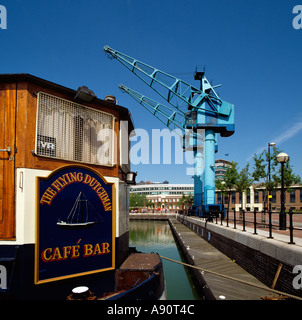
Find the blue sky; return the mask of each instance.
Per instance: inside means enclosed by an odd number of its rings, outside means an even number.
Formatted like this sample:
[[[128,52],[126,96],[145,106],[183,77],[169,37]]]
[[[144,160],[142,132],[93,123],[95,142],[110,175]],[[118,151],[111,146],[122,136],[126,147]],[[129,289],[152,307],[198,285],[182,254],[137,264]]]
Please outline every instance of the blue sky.
[[[235,135],[218,139],[219,150],[215,157],[238,162],[241,169],[249,161],[252,167],[252,155],[264,149],[270,141],[276,142],[278,147],[289,154],[295,172],[302,176],[302,98],[302,30],[294,29],[292,23],[295,16],[292,12],[295,5],[302,4],[302,0],[214,0],[210,1],[202,0],[114,0],[110,1],[94,0],[54,0],[50,1],[28,0],[0,0],[7,10],[7,30],[0,29],[0,73],[29,73],[53,82],[75,89],[83,85],[89,86],[100,99],[109,94],[115,95],[121,105],[130,109],[136,127],[148,130],[165,128],[160,122],[129,97],[117,88],[122,83],[156,100],[158,96],[117,61],[108,59],[102,48],[107,45],[169,73],[174,74],[195,86],[200,84],[193,79],[195,68],[205,65],[207,79],[223,86],[217,90],[221,98],[235,105]],[[138,174],[138,180],[167,181],[174,183],[193,183],[191,177],[186,174],[187,165],[174,164],[172,158],[172,165],[161,164],[137,165],[132,167]]]

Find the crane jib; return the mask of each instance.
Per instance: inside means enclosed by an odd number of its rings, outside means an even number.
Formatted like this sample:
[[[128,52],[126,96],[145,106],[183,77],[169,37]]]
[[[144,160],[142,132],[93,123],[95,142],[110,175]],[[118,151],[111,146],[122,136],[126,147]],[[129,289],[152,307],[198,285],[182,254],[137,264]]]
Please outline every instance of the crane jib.
[[[180,104],[172,101],[173,97],[176,97],[184,102],[184,106],[190,105],[193,108],[203,108],[202,104],[204,100],[211,106],[212,110],[206,110],[224,116],[229,116],[232,110],[233,105],[221,100],[218,96],[209,95],[189,84],[160,70],[146,64],[136,59],[122,53],[105,45],[104,50],[110,54],[114,58],[115,58],[125,66],[133,73],[137,76],[144,82],[152,88],[161,96],[176,108],[180,110]],[[161,87],[166,88],[166,92],[161,91],[154,85],[157,84]]]
[[[194,208],[192,209],[195,215],[206,217],[210,215],[225,214],[223,205],[215,203],[215,160],[214,155],[217,150],[217,137],[218,133],[222,136],[226,137],[230,136],[235,132],[234,117],[234,105],[222,100],[214,90],[219,86],[212,86],[210,82],[206,79],[203,72],[196,72],[195,80],[201,80],[200,90],[182,80],[177,78],[135,59],[113,49],[107,46],[103,49],[120,62],[170,104],[172,108],[163,105],[123,85],[119,87],[128,94],[169,128],[177,127],[181,129],[184,134],[184,146],[185,150],[193,150],[195,159],[194,164]],[[198,129],[204,129],[204,135],[205,137],[203,146],[204,154],[198,148],[197,136],[195,134]],[[203,172],[200,168],[204,168]]]

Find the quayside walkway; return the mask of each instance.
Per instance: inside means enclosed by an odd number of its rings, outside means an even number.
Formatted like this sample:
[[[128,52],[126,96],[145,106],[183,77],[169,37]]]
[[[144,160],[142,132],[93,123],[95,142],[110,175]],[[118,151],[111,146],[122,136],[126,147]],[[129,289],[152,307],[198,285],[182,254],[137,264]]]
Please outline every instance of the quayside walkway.
[[[173,231],[187,259],[192,265],[228,276],[236,278],[255,285],[265,287],[261,282],[251,275],[229,258],[216,249],[206,241],[193,232],[173,217],[169,220]],[[265,296],[270,296],[269,291],[261,289],[239,282],[221,277],[211,273],[196,270],[200,275],[197,274],[200,284],[203,286],[206,298],[220,300],[224,299],[229,300],[259,300]]]

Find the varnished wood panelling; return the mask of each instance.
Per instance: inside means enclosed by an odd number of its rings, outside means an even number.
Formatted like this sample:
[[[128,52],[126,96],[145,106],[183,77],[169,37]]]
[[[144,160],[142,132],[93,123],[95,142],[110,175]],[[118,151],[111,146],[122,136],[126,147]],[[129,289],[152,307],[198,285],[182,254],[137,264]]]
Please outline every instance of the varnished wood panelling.
[[[4,124],[5,117],[4,119],[5,111],[5,106],[4,104],[6,91],[0,84],[0,149],[4,149],[5,147],[5,122]],[[0,224],[3,219],[3,214],[2,207],[4,194],[3,189],[3,184],[4,164],[4,160],[6,160],[7,156],[7,154],[3,152],[0,152]]]
[[[3,123],[1,127],[2,131],[1,133],[4,137],[4,144],[1,148],[11,147],[12,153],[11,152],[12,159],[10,162],[8,153],[2,151],[1,163],[1,167],[0,167],[2,179],[0,181],[3,194],[2,203],[2,218],[0,222],[0,239],[5,240],[15,239],[16,230],[15,223],[15,166],[14,168],[15,161],[15,123],[16,101],[16,84],[7,84],[1,88],[0,102],[2,121]]]

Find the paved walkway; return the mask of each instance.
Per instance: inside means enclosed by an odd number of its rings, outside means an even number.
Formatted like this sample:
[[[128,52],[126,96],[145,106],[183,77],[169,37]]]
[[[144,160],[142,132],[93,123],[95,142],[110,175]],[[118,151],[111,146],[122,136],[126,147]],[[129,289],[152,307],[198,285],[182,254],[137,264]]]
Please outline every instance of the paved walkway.
[[[220,300],[260,300],[261,297],[270,296],[269,288],[267,287],[225,255],[211,245],[188,228],[172,217],[170,220],[171,226],[186,256],[188,256],[194,261],[194,265],[203,269],[206,269],[253,284],[257,286],[261,286],[267,288],[268,290],[262,289],[232,280],[220,277],[211,273],[199,271],[215,299]]]

